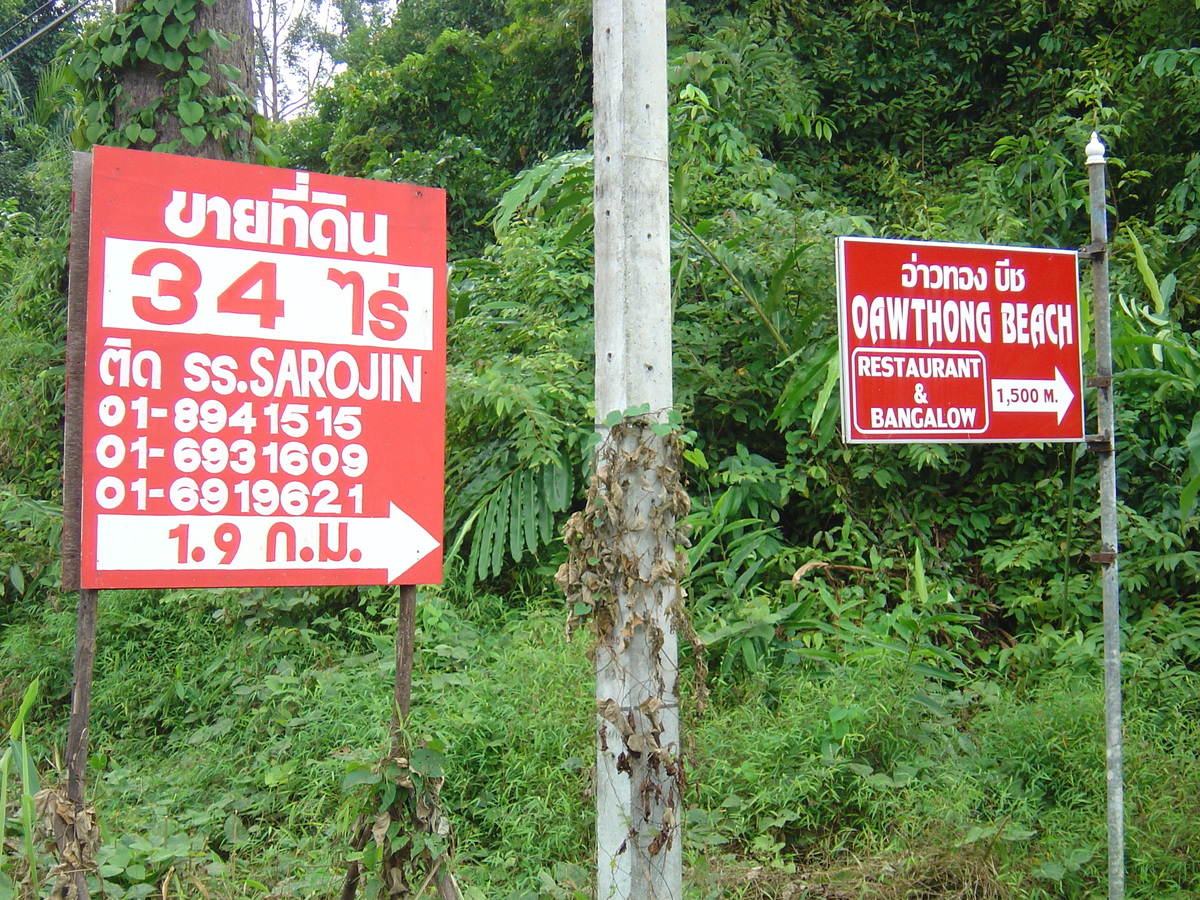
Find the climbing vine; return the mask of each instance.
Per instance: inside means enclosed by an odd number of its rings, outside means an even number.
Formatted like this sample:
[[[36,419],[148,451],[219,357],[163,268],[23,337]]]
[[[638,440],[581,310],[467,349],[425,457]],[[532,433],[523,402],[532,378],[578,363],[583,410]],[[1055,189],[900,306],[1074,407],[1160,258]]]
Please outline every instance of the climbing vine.
[[[98,144],[186,153],[210,140],[225,157],[246,159],[267,153],[261,136],[265,121],[256,113],[253,99],[239,84],[244,74],[234,66],[213,61],[214,51],[226,52],[234,45],[229,37],[212,28],[195,28],[201,4],[212,6],[218,0],[139,0],[82,37],[73,49],[70,64],[80,95],[80,120],[73,140],[80,150]],[[136,105],[122,77],[135,70],[155,79],[157,89],[147,105]]]
[[[688,570],[686,519],[691,504],[681,479],[684,446],[695,435],[681,433],[678,413],[672,410],[667,423],[657,422],[642,408],[612,413],[606,424],[610,429],[609,439],[600,443],[596,466],[590,480],[585,508],[571,515],[563,530],[568,556],[554,578],[566,597],[568,611],[567,636],[587,623],[597,644],[612,640],[620,614],[617,606],[619,594],[674,597],[667,611],[671,626],[689,642],[696,670],[695,701],[701,709],[706,701],[705,678],[707,671],[703,647],[686,612],[681,585]],[[662,488],[661,502],[643,519],[630,516],[622,500],[627,491],[644,489],[648,464]],[[655,555],[648,573],[626,544],[630,533],[649,528],[654,536]],[[623,630],[617,637],[626,641],[630,635]],[[663,545],[673,547],[672,553],[663,554]]]

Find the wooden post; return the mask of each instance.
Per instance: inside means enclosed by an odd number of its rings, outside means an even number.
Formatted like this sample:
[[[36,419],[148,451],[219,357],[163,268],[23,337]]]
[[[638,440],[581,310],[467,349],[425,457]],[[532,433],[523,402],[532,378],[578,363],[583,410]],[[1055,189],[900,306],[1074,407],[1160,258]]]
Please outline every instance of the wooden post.
[[[597,426],[602,438],[596,457],[597,483],[607,525],[599,555],[618,562],[605,589],[612,595],[612,609],[596,617],[597,770],[597,898],[679,899],[682,895],[677,637],[675,623],[680,597],[675,560],[678,465],[654,427],[665,421],[673,404],[671,348],[669,181],[667,142],[666,19],[664,0],[594,0],[595,220],[595,325]],[[610,428],[612,414],[645,409]]]
[[[85,877],[89,860],[82,850],[92,842],[90,816],[86,807],[86,779],[93,675],[96,641],[98,591],[79,587],[79,560],[81,548],[82,443],[83,415],[82,387],[85,373],[85,348],[87,309],[87,279],[90,238],[89,229],[92,170],[90,153],[75,153],[73,179],[72,239],[69,252],[68,325],[65,366],[67,387],[64,426],[63,481],[63,588],[78,590],[78,599],[71,709],[66,752],[67,800],[73,814],[62,835],[58,835],[60,864],[72,862],[71,880],[79,900],[87,900],[90,896]]]
[[[395,655],[396,665],[394,685],[392,730],[392,752],[394,756],[406,756],[408,752],[405,730],[411,710],[412,676],[415,636],[416,585],[401,585],[398,591]]]

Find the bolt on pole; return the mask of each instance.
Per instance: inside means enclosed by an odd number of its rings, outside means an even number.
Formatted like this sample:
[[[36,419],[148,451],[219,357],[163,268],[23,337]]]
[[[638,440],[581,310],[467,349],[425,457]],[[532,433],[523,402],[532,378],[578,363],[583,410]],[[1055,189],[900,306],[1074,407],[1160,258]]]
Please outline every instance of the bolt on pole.
[[[1089,199],[1092,243],[1090,247],[1096,341],[1097,438],[1092,444],[1099,459],[1099,496],[1101,516],[1101,552],[1095,557],[1102,564],[1107,806],[1109,900],[1123,900],[1125,893],[1123,761],[1119,584],[1118,579],[1118,538],[1112,344],[1111,346],[1105,147],[1094,131],[1086,149],[1086,160],[1089,176]]]

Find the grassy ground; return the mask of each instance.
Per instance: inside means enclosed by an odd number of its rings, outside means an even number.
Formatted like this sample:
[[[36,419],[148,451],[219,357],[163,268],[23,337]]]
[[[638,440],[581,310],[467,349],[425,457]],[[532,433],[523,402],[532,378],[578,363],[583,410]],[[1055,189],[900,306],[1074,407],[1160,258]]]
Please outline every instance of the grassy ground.
[[[1088,659],[1047,667],[1024,677],[947,683],[886,655],[852,665],[778,669],[714,679],[710,706],[683,724],[690,762],[684,847],[689,897],[944,897],[949,898],[1084,897],[1103,892],[1106,870],[1101,686]],[[157,599],[113,592],[103,596],[94,699],[91,786],[104,834],[100,871],[109,897],[331,897],[340,889],[350,821],[363,803],[362,788],[342,789],[386,748],[393,667],[391,598],[380,591],[324,599],[300,592],[244,592],[196,597],[179,592]],[[458,879],[467,897],[586,897],[592,858],[590,775],[593,719],[586,637],[567,644],[556,601],[533,601],[518,611],[489,596],[453,602],[429,593],[420,602],[411,735],[445,771],[444,805],[454,827]],[[1200,693],[1185,672],[1144,684],[1134,672],[1126,709],[1129,897],[1200,897],[1200,820],[1193,814],[1200,787]],[[6,629],[0,660],[4,723],[28,680],[39,674],[42,690],[30,736],[46,782],[54,781],[53,751],[65,723],[73,616],[66,610]],[[22,875],[10,852],[7,875]]]

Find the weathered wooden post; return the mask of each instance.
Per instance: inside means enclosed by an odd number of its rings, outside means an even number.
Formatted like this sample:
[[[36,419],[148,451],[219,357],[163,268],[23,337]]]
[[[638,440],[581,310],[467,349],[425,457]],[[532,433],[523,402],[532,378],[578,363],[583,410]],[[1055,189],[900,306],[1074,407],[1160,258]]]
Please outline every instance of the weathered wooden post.
[[[598,898],[681,898],[682,888],[677,640],[676,625],[681,600],[676,553],[676,521],[687,509],[678,479],[679,461],[672,442],[659,433],[673,404],[669,259],[669,179],[667,145],[666,17],[664,0],[594,0],[596,283],[595,287],[596,406],[601,440],[596,453],[595,511],[597,572],[609,601],[596,611],[597,795]],[[646,412],[633,415],[614,416],[634,409]]]

